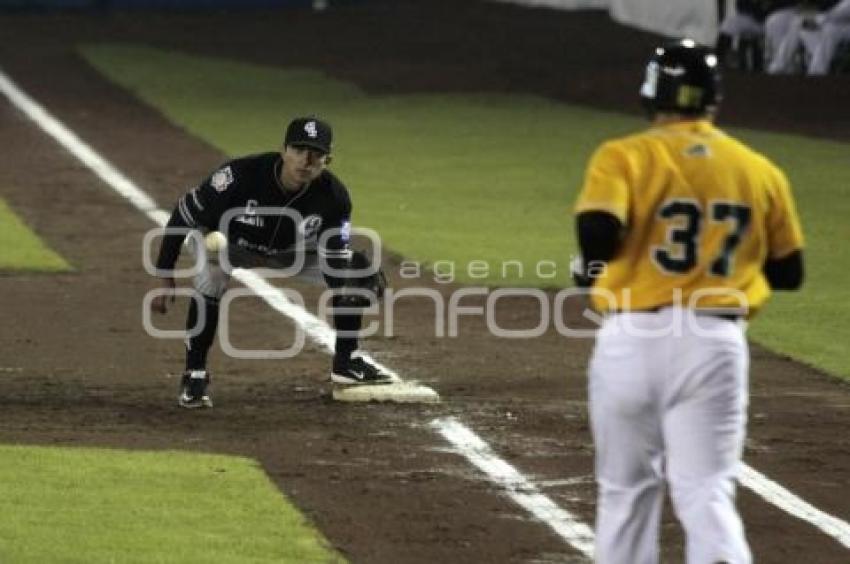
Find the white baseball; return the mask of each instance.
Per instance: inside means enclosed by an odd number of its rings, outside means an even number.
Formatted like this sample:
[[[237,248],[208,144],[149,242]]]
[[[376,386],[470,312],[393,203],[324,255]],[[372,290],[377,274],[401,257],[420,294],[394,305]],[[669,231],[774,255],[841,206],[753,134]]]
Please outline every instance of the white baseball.
[[[206,250],[211,253],[216,253],[227,246],[227,240],[224,234],[218,231],[212,231],[205,236],[204,241]]]

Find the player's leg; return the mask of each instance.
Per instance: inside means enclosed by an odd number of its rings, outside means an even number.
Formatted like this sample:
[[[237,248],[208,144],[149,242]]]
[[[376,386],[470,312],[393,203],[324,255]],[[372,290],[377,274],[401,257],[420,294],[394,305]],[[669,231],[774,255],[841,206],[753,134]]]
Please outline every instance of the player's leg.
[[[768,63],[768,73],[775,74],[792,72],[794,55],[799,45],[799,32],[802,27],[803,19],[794,8],[790,8],[775,11],[768,16],[765,22],[765,50]]]
[[[178,401],[180,406],[188,408],[205,407],[212,407],[212,402],[209,394],[210,374],[207,368],[207,357],[214,340],[219,320],[219,300],[226,290],[230,277],[219,264],[213,261],[206,261],[201,271],[193,280],[196,295],[190,304],[186,320],[187,336],[185,340],[186,354],[185,370],[181,382],[181,388]]]
[[[659,558],[659,528],[663,494],[663,452],[658,406],[653,396],[653,356],[661,357],[651,342],[636,336],[612,333],[618,316],[613,316],[599,333],[589,369],[589,398],[591,422],[596,456],[595,464],[598,489],[596,527],[596,561],[608,564],[656,564]]]
[[[199,293],[190,303],[186,322],[187,336],[185,340],[186,352],[186,360],[185,367],[186,371],[195,370],[206,370],[208,352],[212,345],[217,330],[219,314],[219,298],[213,297]]]
[[[808,70],[808,74],[813,75],[827,75],[838,46],[841,42],[850,39],[850,24],[846,23],[833,24],[827,22],[818,34],[816,43],[813,45],[811,61]]]
[[[334,327],[336,331],[334,354],[331,373],[332,382],[351,385],[388,383],[392,381],[392,377],[361,357],[354,354],[359,347],[359,334],[362,327],[363,310],[359,307],[353,307],[345,302],[341,295],[335,295],[332,302]],[[328,283],[328,278],[322,270],[323,266],[316,252],[307,252],[302,269],[296,276],[301,281],[316,285]],[[362,268],[363,264],[356,267]]]
[[[663,423],[664,436],[667,452],[667,478],[675,511],[685,531],[688,564],[712,564],[718,562],[743,564],[751,562],[751,555],[744,534],[743,525],[735,507],[735,490],[745,434],[747,398],[748,351],[742,328],[735,322],[712,317],[693,318],[698,327],[710,331],[711,336],[694,334],[685,326],[683,337],[675,339],[677,346],[672,356],[675,367],[665,400],[668,406]]]

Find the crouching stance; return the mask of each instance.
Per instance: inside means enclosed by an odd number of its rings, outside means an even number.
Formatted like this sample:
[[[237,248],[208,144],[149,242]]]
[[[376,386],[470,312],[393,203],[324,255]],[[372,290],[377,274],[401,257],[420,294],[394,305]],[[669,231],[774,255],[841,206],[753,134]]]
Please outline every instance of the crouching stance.
[[[294,119],[287,128],[282,150],[230,160],[209,176],[203,183],[180,198],[169,220],[156,265],[164,291],[152,301],[152,310],[166,314],[168,303],[174,301],[174,268],[187,232],[197,230],[203,233],[219,231],[227,235],[226,261],[217,261],[217,254],[208,253],[200,271],[193,280],[198,296],[190,304],[187,321],[186,360],[178,404],[188,408],[213,406],[209,392],[210,374],[207,368],[207,356],[214,339],[219,317],[219,301],[227,289],[232,267],[284,269],[294,277],[308,281],[323,282],[333,289],[334,323],[337,334],[331,376],[333,382],[343,384],[372,384],[389,382],[391,377],[353,353],[358,347],[357,335],[362,321],[361,309],[381,297],[385,285],[379,268],[370,268],[368,258],[350,249],[351,214],[352,206],[346,186],[327,169],[331,157],[332,130],[328,124],[316,118],[307,117]],[[346,290],[356,286],[358,291]]]

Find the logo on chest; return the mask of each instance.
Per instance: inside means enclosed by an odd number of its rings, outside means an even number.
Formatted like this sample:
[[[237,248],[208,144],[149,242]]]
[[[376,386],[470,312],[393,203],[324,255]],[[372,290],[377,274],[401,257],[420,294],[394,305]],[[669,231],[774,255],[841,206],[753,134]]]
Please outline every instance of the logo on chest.
[[[218,192],[224,192],[233,182],[234,178],[232,170],[230,166],[227,166],[213,173],[210,178],[210,185]]]
[[[246,202],[244,213],[235,217],[234,221],[260,228],[264,226],[264,217],[257,215],[256,209],[260,203],[257,200],[251,199]]]
[[[310,239],[316,237],[322,225],[322,216],[315,214],[311,214],[304,219],[298,226],[299,233],[303,236],[304,239]]]

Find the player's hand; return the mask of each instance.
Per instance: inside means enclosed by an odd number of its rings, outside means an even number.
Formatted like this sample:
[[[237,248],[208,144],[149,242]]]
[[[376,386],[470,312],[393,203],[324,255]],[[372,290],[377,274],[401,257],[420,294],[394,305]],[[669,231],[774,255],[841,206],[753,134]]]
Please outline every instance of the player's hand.
[[[167,313],[168,305],[175,303],[175,292],[176,284],[174,278],[170,277],[164,277],[160,279],[163,292],[155,297],[151,302],[151,310],[156,313],[164,314]]]

